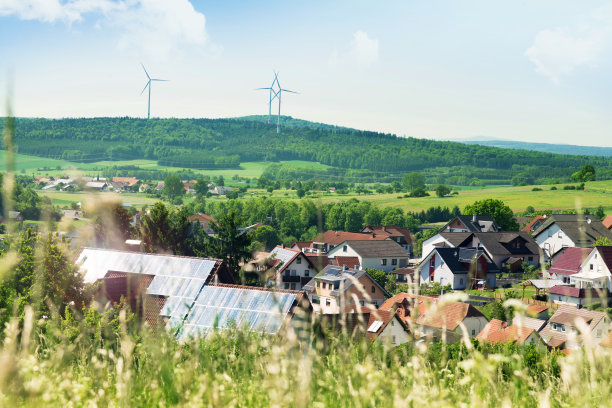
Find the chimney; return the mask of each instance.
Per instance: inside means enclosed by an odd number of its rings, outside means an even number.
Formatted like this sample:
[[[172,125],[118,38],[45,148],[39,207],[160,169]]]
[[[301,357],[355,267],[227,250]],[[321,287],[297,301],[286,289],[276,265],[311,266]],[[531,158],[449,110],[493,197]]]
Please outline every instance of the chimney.
[[[473,214],[472,218],[472,222],[476,222],[477,221],[477,217],[476,214]]]

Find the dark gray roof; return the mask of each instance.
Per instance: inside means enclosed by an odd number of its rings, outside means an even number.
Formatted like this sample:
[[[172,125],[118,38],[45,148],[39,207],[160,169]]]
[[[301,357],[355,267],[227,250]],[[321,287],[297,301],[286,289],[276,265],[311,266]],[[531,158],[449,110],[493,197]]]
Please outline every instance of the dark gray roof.
[[[482,232],[483,227],[488,229],[489,226],[494,225],[495,230],[499,231],[500,227],[496,223],[490,215],[476,215],[476,222],[473,215],[458,215],[457,218],[465,225],[469,232]],[[441,229],[443,230],[451,223],[456,219],[454,218]]]
[[[487,273],[494,273],[499,272],[499,269],[480,248],[435,248],[434,251],[436,251],[451,271],[456,274],[465,274],[469,273],[472,260],[477,259],[481,256],[484,255],[487,261]]]
[[[606,237],[612,241],[612,232],[605,227],[602,222],[595,217],[591,215],[561,214],[552,214],[532,235],[536,237],[546,230],[553,224],[557,224],[564,233],[578,246],[592,246],[599,237]]]
[[[395,242],[390,240],[386,240],[382,241],[345,241],[344,243],[349,245],[353,249],[362,257],[366,258],[387,257],[404,257],[408,258],[409,254],[399,245]]]
[[[539,247],[533,238],[528,232],[520,232],[478,232],[474,233],[458,232],[444,232],[439,234],[443,237],[455,247],[474,247],[474,237],[478,240],[488,253],[492,255],[503,255],[507,256],[518,255],[539,255]],[[521,240],[523,244],[518,248],[513,248],[511,242],[517,239]]]

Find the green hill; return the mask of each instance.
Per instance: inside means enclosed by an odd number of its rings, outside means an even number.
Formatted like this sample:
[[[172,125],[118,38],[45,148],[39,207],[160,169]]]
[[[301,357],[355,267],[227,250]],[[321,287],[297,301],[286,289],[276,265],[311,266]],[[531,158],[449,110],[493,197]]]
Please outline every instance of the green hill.
[[[273,162],[291,160],[318,162],[332,167],[324,170],[306,172],[277,166],[268,175],[272,177],[310,178],[317,177],[323,179],[328,176],[336,180],[344,176],[364,182],[397,180],[405,173],[415,171],[425,172],[428,183],[444,183],[460,185],[481,184],[507,184],[511,182],[542,183],[566,180],[585,163],[593,164],[597,168],[598,178],[612,178],[612,158],[566,155],[412,138],[403,138],[395,135],[330,126],[284,117],[281,132],[277,134],[275,125],[268,124],[265,115],[228,119],[153,119],[149,120],[129,118],[34,119],[20,118],[16,120],[15,144],[19,153],[71,161],[90,162],[137,159],[156,160],[159,165],[199,169],[224,169],[239,168],[241,162]]]

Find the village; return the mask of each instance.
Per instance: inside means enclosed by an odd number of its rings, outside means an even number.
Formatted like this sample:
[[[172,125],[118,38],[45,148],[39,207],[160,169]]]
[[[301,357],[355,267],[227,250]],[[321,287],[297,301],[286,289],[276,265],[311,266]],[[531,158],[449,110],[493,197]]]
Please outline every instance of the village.
[[[128,240],[116,249],[89,247],[79,248],[75,263],[80,269],[86,283],[99,285],[94,299],[102,310],[127,300],[133,311],[153,328],[169,330],[180,340],[201,336],[232,326],[274,335],[287,329],[299,330],[305,319],[318,322],[326,331],[379,342],[390,348],[412,341],[456,343],[466,336],[481,342],[529,344],[567,353],[581,347],[612,347],[612,328],[606,307],[611,295],[612,267],[612,215],[602,221],[588,214],[557,214],[529,218],[521,231],[504,231],[489,214],[458,215],[421,244],[421,256],[417,256],[415,235],[407,228],[393,225],[365,226],[360,232],[324,231],[311,241],[276,246],[270,252],[260,251],[240,265],[242,276],[251,276],[256,284],[245,285],[237,281],[225,260],[145,253],[140,240]],[[215,234],[216,219],[198,212],[187,219],[208,234]],[[251,234],[265,224],[259,223],[239,228],[238,234]],[[490,306],[509,309],[503,316],[486,312]],[[128,183],[132,180],[117,180],[113,183]]]

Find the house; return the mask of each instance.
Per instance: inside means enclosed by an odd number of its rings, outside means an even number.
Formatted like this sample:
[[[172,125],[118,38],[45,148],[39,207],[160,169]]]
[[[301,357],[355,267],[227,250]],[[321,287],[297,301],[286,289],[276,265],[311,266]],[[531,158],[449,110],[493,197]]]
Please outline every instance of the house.
[[[349,232],[328,230],[314,239],[312,243],[312,247],[320,252],[327,253],[337,246],[346,241],[381,241],[389,239],[388,236],[377,235],[374,233],[355,233]]]
[[[581,263],[579,268],[579,272],[569,275],[569,286],[551,288],[550,295],[552,301],[574,304],[580,307],[592,303],[600,301],[605,302],[611,297],[612,281],[612,247],[597,246],[591,250]]]
[[[412,250],[416,241],[414,236],[410,230],[404,227],[392,225],[393,226],[374,226],[366,225],[360,232],[374,234],[378,236],[386,236],[400,245],[406,252],[412,256]]]
[[[315,267],[315,269],[320,271],[330,264],[330,262],[329,258],[327,254],[304,252],[304,253]]]
[[[315,276],[318,270],[307,256],[300,251],[285,247],[282,245],[273,249],[270,253],[268,257],[272,262],[272,272],[268,278],[268,285],[283,289],[300,290]]]
[[[194,186],[197,182],[196,180],[183,180],[182,183],[186,194],[195,194],[196,192]]]
[[[157,183],[154,189],[156,191],[162,191],[164,189],[165,183],[162,181]]]
[[[355,269],[341,268],[329,265],[318,274],[302,289],[308,293],[314,312],[326,314],[333,313],[338,313],[344,310],[347,306],[356,305],[362,306],[371,305],[377,307],[382,304],[389,295],[383,287],[364,270],[360,269]]]
[[[283,333],[287,330],[301,331],[306,329],[312,309],[307,297],[303,292],[272,289],[248,286],[213,283],[204,286],[193,302],[186,314],[184,319],[179,321],[180,327],[177,333],[178,340],[183,341],[191,337],[203,336],[217,329],[223,329],[231,326],[271,334]]]
[[[136,307],[135,312],[139,313],[152,327],[158,327],[160,322],[167,327],[173,327],[182,323],[191,307],[205,285],[215,282],[230,283],[234,282],[225,262],[221,260],[140,253],[92,248],[84,248],[77,258],[76,263],[79,267],[85,283],[101,283],[95,297],[99,305],[114,304],[122,297]]]
[[[602,222],[602,223],[608,230],[612,230],[612,215],[607,215]]]
[[[535,329],[517,325],[509,325],[505,322],[497,319],[493,319],[488,322],[480,333],[476,337],[476,339],[482,341],[490,343],[501,343],[501,344],[514,342],[523,345],[528,345],[532,344],[538,346],[543,346],[546,344]]]
[[[438,282],[442,285],[450,285],[453,290],[471,289],[483,284],[492,288],[496,288],[496,274],[499,273],[499,269],[481,248],[434,248],[421,262],[416,268],[421,284],[426,283]]]
[[[531,233],[538,229],[546,220],[547,219],[547,215],[538,215],[531,219],[522,230],[522,231],[526,232]]]
[[[132,187],[138,183],[139,181],[137,178],[133,177],[114,177],[113,176],[112,181],[118,183],[122,183],[129,187]]]
[[[203,213],[199,213],[192,215],[187,218],[188,221],[194,223],[198,223],[205,233],[209,235],[214,234],[214,230],[211,228],[211,224],[215,224],[218,222],[214,218]]]
[[[491,216],[487,215],[458,215],[444,226],[439,232],[497,232],[501,230]]]
[[[541,330],[540,334],[548,346],[552,348],[567,349],[575,349],[584,346],[594,346],[600,343],[608,334],[610,330],[610,320],[604,312],[592,311],[585,309],[578,309],[572,306],[566,305],[561,305],[550,319],[545,327]],[[581,326],[586,328],[588,336],[583,336],[579,330]]]
[[[527,312],[525,316],[518,314],[515,315],[512,320],[512,325],[517,325],[515,326],[523,327],[535,330],[537,332],[539,332],[546,326],[548,318],[547,314],[545,319],[540,318],[528,317],[529,313]]]
[[[546,321],[548,319],[549,307],[547,306],[536,305],[534,304],[535,305],[530,305],[526,308],[525,312],[526,316],[537,319]]]
[[[330,263],[336,266],[344,267],[345,266],[350,269],[355,269],[360,267],[360,261],[358,257],[354,256],[353,257],[349,256],[338,256],[331,259]]]
[[[485,316],[473,306],[463,302],[453,302],[438,304],[439,298],[427,296],[422,296],[406,293],[401,293],[386,300],[380,307],[378,311],[393,311],[406,323],[414,337],[418,338],[427,337],[437,341],[443,340],[449,343],[458,342],[462,337],[465,329],[469,337],[474,338],[479,334],[488,322]]]
[[[232,187],[222,186],[215,186],[213,189],[209,190],[210,193],[214,195],[224,195],[228,193],[229,192],[233,191],[233,189]]]
[[[327,253],[330,259],[338,257],[354,257],[358,258],[361,268],[366,269],[370,268],[390,272],[396,268],[402,268],[408,266],[409,256],[396,242],[389,240],[368,241],[345,241],[332,249]]]
[[[459,247],[474,248],[482,248],[495,265],[501,269],[507,267],[511,269],[516,268],[524,262],[535,266],[539,265],[540,259],[539,253],[540,249],[534,239],[527,232],[478,232],[474,233],[464,232],[441,232],[428,239],[423,242],[423,255],[427,255],[436,247],[448,247],[455,248]]]
[[[21,212],[17,211],[9,211],[9,220],[20,222],[24,221],[24,218]]]
[[[381,341],[384,345],[393,347],[407,342],[411,340],[407,324],[396,314],[392,311],[377,310],[369,314],[369,318],[367,326],[366,338],[372,342],[376,340]]]
[[[407,342],[411,340],[409,329],[405,322],[397,314],[387,311],[378,310],[365,307],[358,307],[352,306],[343,312],[335,314],[323,314],[320,319],[323,331],[331,331],[336,335],[341,333],[355,340],[358,340],[364,337],[371,342],[380,341],[387,347],[393,347]]]
[[[581,269],[581,265],[584,260],[591,252],[593,248],[588,248],[568,247],[556,260],[548,270],[548,274],[551,279],[557,279],[569,284],[571,275],[579,273]]]
[[[108,188],[108,184],[104,181],[90,181],[86,183],[84,187],[87,189],[97,191],[106,191]]]
[[[556,214],[551,216],[532,234],[549,262],[554,263],[564,251],[567,247],[579,247],[584,248],[594,246],[595,242],[601,237],[612,240],[612,232],[605,227],[602,222],[593,216],[580,214]]]

